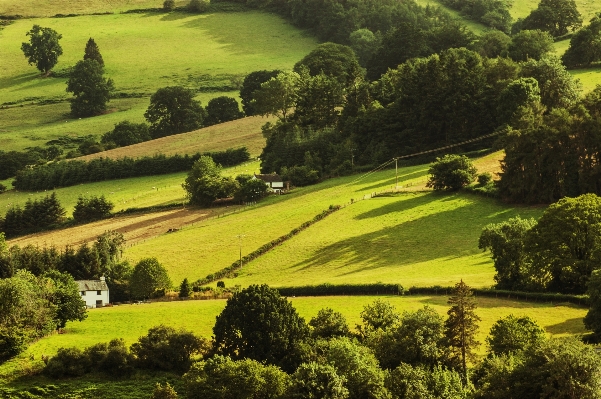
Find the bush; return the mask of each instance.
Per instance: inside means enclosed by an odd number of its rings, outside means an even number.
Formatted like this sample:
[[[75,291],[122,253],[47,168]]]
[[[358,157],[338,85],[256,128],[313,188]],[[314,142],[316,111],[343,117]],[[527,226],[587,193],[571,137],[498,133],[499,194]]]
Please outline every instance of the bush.
[[[84,353],[87,357],[90,368],[99,371],[106,373],[114,377],[127,376],[133,372],[134,358],[125,344],[125,341],[121,338],[112,340],[108,343],[99,343],[85,349]]]
[[[486,172],[487,173],[482,173],[478,175],[477,180],[479,185],[481,186],[485,186],[492,181],[492,176],[490,173]]]
[[[165,0],[163,3],[163,10],[169,12],[174,10],[175,8],[175,0]]]
[[[79,223],[84,223],[102,219],[109,217],[114,206],[114,205],[103,196],[98,197],[94,196],[88,198],[80,196],[74,209],[73,214],[73,219]]]
[[[27,337],[23,329],[15,327],[2,327],[0,330],[0,363],[17,355],[26,349],[27,345]]]
[[[7,187],[4,185],[0,183],[0,193],[3,193],[7,191]]]
[[[473,165],[471,161],[467,156],[451,155],[448,154],[441,158],[437,157],[435,162],[431,164],[428,172],[430,176],[426,185],[436,190],[457,190],[471,183],[476,177],[477,170]]]
[[[319,181],[319,172],[316,170],[312,170],[306,166],[295,166],[288,168],[282,168],[282,173],[284,180],[289,180],[292,184],[292,185],[300,187],[314,184]]]
[[[127,121],[123,121],[116,124],[113,130],[104,134],[101,139],[102,144],[108,144],[113,143],[119,147],[127,146],[150,140],[151,140],[148,125],[144,123],[140,123],[138,124]]]
[[[217,287],[220,288],[225,288],[225,285],[224,281],[218,281],[217,283]]]
[[[191,0],[188,6],[189,11],[200,13],[202,13],[208,10],[210,6],[210,1],[206,0]]]
[[[89,358],[78,348],[73,347],[71,348],[59,348],[57,354],[49,360],[44,370],[47,375],[55,379],[67,377],[79,377],[90,371],[90,366]]]
[[[221,96],[211,99],[208,103],[206,109],[208,115],[204,125],[213,125],[241,118],[245,115],[239,110],[239,104],[234,97]]]
[[[167,382],[165,386],[163,386],[159,383],[156,384],[152,395],[149,399],[177,399],[178,397],[177,393],[171,385]]]
[[[150,329],[147,335],[139,338],[138,342],[132,344],[131,349],[132,353],[137,357],[138,366],[142,368],[184,372],[188,370],[191,364],[191,359],[192,355],[205,352],[208,343],[204,339],[197,337],[190,332],[182,330],[178,331],[171,327],[160,325]]]

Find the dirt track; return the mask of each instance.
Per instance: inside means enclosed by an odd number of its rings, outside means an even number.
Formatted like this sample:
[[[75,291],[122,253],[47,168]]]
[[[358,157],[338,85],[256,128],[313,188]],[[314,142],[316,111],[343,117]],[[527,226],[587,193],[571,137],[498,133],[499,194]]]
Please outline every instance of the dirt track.
[[[150,213],[119,216],[96,222],[64,229],[44,232],[17,238],[8,241],[8,245],[15,245],[24,246],[30,244],[42,246],[49,246],[53,245],[60,249],[68,245],[79,245],[85,242],[92,242],[98,236],[106,231],[114,230],[124,234],[127,244],[131,244],[167,233],[169,229],[178,229],[185,226],[205,219],[212,216],[218,212],[224,212],[221,207],[214,210],[200,209],[180,209]]]

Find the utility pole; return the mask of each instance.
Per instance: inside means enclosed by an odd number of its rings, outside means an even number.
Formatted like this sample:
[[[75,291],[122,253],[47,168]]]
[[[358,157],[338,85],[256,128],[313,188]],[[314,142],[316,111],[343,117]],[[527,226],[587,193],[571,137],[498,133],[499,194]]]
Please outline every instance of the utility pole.
[[[398,188],[398,158],[395,158],[395,192]]]
[[[242,266],[242,238],[246,236],[244,235],[237,235],[237,237],[239,240],[239,263],[240,269]]]

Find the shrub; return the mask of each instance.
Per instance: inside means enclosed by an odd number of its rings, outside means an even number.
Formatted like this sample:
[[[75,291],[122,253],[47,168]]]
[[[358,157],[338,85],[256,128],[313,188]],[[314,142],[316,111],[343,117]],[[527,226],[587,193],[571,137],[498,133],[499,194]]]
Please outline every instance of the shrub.
[[[182,330],[178,331],[171,327],[160,325],[150,329],[147,335],[139,338],[137,343],[132,344],[131,349],[132,353],[137,357],[138,366],[142,368],[184,372],[188,370],[191,364],[191,356],[198,353],[203,353],[206,349],[208,343],[204,339],[197,337],[190,332]]]
[[[90,371],[90,366],[89,358],[78,348],[73,347],[71,348],[59,348],[57,354],[49,360],[44,370],[47,375],[53,378],[76,377],[81,376]]]
[[[159,383],[156,384],[153,393],[149,399],[177,399],[178,397],[177,393],[171,385],[167,382],[164,387]]]
[[[436,190],[457,190],[469,184],[475,179],[477,171],[470,160],[467,156],[451,155],[448,154],[441,158],[437,157],[435,162],[430,165],[429,172],[430,176],[426,185]]]
[[[0,330],[0,363],[17,355],[26,349],[27,345],[27,337],[23,329],[16,327],[2,327]]]
[[[78,200],[73,212],[73,217],[76,222],[80,223],[84,223],[102,219],[109,217],[114,206],[113,204],[102,195],[101,197],[93,196],[90,198],[79,196]]]
[[[7,191],[7,187],[4,185],[0,183],[0,193],[5,193],[3,192]]]
[[[163,10],[169,12],[174,10],[175,8],[175,0],[165,0],[163,3]]]
[[[225,282],[221,281],[218,281],[217,283],[217,287],[220,288],[225,288]]]
[[[210,6],[210,1],[206,0],[191,0],[188,6],[189,11],[200,13],[207,11]]]
[[[180,286],[179,294],[177,295],[181,298],[184,298],[189,297],[192,291],[192,290],[187,278],[186,279],[185,277]]]
[[[114,377],[127,376],[133,372],[134,358],[125,344],[125,341],[121,338],[112,340],[108,343],[99,343],[85,349],[84,354],[87,358],[91,369],[104,372]]]
[[[486,172],[487,173],[482,173],[478,175],[477,180],[479,185],[481,186],[485,186],[492,181],[492,176],[490,173]]]

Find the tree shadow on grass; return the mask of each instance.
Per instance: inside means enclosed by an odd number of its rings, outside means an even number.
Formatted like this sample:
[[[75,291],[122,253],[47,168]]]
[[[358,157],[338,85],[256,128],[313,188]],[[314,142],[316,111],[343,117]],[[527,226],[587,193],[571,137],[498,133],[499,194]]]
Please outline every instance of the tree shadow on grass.
[[[564,321],[560,323],[545,327],[546,332],[554,335],[565,334],[575,334],[584,333],[584,326],[582,318],[573,318]]]
[[[9,89],[16,86],[23,86],[15,90],[22,90],[27,88],[31,86],[43,86],[56,83],[55,78],[49,77],[41,77],[40,73],[36,71],[37,72],[32,72],[24,73],[19,75],[0,78],[0,86],[4,89]]]
[[[370,186],[357,189],[356,192],[368,190],[385,189],[395,185],[396,181],[396,177],[394,175],[394,171],[392,171],[393,177],[385,181],[380,181]],[[420,170],[398,175],[398,185],[404,185],[407,180],[418,178],[427,175],[427,170]]]

